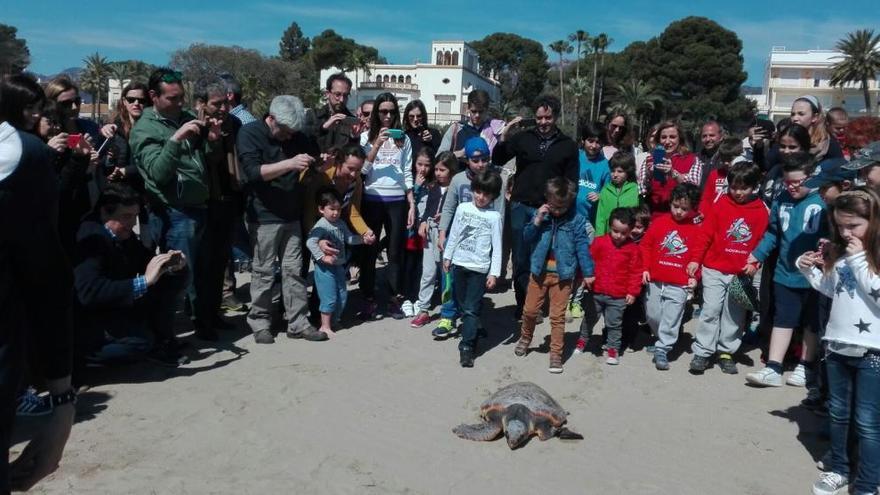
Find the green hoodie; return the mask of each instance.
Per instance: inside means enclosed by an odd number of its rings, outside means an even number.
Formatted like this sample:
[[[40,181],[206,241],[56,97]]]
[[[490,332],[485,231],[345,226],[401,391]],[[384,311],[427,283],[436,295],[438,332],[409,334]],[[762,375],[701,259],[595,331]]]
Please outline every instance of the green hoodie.
[[[620,189],[612,183],[608,183],[600,192],[596,216],[595,231],[595,236],[598,237],[605,234],[608,230],[609,226],[608,224],[611,213],[615,208],[622,207],[636,207],[640,205],[640,200],[638,186],[635,182],[625,182]]]
[[[170,139],[180,126],[197,117],[184,110],[178,124],[159,115],[152,106],[144,110],[142,115],[132,129],[129,141],[134,162],[143,178],[150,200],[156,203],[176,208],[205,206],[209,194],[204,163],[204,154],[199,145],[201,139],[190,139],[177,142]]]

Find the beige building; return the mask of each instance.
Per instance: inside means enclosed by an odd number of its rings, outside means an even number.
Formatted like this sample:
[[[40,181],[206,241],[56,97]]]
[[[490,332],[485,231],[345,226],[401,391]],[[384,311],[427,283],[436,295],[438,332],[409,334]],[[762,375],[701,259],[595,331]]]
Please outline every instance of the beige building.
[[[866,115],[864,96],[859,83],[851,83],[842,88],[829,85],[832,66],[841,60],[842,53],[834,50],[810,50],[802,51],[788,50],[784,47],[773,47],[766,67],[764,85],[764,98],[759,103],[759,111],[767,114],[774,122],[790,115],[791,105],[798,97],[808,94],[817,97],[824,109],[835,107],[843,107],[852,116]],[[868,83],[875,115],[876,114],[880,88],[877,76]]]

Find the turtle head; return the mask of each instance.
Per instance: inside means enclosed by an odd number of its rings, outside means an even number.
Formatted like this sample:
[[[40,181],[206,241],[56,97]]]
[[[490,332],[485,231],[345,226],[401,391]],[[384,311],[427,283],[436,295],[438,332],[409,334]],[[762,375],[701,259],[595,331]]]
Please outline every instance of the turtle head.
[[[531,413],[529,409],[522,405],[514,404],[507,409],[504,419],[504,431],[507,442],[511,450],[521,447],[528,441],[530,434]]]

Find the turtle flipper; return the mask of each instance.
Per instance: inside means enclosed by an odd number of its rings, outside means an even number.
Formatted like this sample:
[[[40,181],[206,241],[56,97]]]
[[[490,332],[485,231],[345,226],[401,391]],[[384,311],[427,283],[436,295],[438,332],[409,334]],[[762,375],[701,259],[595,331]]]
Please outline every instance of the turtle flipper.
[[[583,440],[584,436],[565,427],[561,427],[563,428],[558,428],[556,433],[557,437],[563,440]]]
[[[502,427],[500,423],[488,422],[471,425],[462,424],[456,427],[451,431],[461,438],[476,441],[488,441],[493,440],[499,436],[502,431]]]

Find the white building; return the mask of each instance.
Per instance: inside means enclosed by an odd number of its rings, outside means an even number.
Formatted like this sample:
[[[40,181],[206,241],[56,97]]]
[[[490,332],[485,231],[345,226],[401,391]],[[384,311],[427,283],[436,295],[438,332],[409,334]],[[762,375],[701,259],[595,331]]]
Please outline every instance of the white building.
[[[379,93],[392,92],[397,98],[401,111],[411,100],[420,99],[424,104],[431,124],[442,125],[459,120],[466,114],[466,103],[468,94],[475,89],[482,89],[488,92],[493,102],[498,102],[500,97],[499,82],[479,74],[479,58],[475,50],[463,41],[433,41],[431,47],[430,62],[407,65],[379,64],[370,64],[368,70],[347,71],[346,75],[354,84],[348,104],[353,113],[360,102],[375,98]],[[328,77],[340,70],[332,67],[321,71],[320,82],[322,91]]]
[[[835,107],[843,107],[852,116],[866,115],[864,98],[860,83],[850,83],[843,87],[836,87],[829,84],[832,66],[842,60],[842,53],[834,50],[817,50],[797,51],[787,50],[783,47],[772,47],[765,72],[764,91],[767,113],[772,120],[777,121],[790,115],[791,105],[798,97],[808,94],[817,97],[824,109]],[[869,81],[869,90],[875,113],[880,91],[877,77]]]

